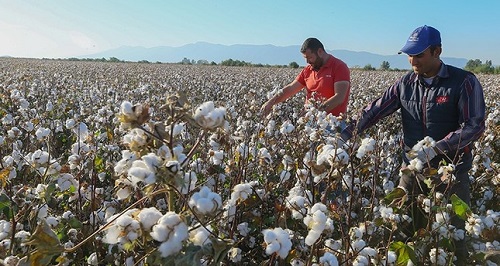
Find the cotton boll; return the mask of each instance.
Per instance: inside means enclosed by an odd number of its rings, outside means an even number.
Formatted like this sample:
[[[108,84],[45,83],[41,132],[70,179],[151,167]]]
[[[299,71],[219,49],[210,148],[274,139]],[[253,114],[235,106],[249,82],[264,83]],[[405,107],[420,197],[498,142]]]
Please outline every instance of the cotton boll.
[[[322,232],[313,230],[309,230],[307,237],[306,235],[305,243],[306,245],[311,246],[318,240],[321,235]]]
[[[366,246],[366,242],[365,241],[361,239],[356,239],[358,240],[353,241],[352,246],[355,249],[353,250],[359,251],[363,249]]]
[[[234,247],[233,248],[232,247],[228,253],[228,255],[231,261],[235,263],[238,262],[240,262],[242,258],[242,254],[241,256],[242,251],[241,249]]]
[[[120,112],[126,115],[134,115],[133,107],[132,103],[128,101],[123,101],[120,107]]]
[[[361,144],[357,151],[356,157],[361,159],[361,158],[365,156],[365,154],[373,151],[375,146],[376,141],[372,138],[366,138],[364,139],[363,139]]]
[[[245,236],[247,236],[250,231],[250,227],[249,229],[248,224],[249,223],[245,222],[243,223],[242,223],[237,226],[237,230],[239,231],[240,235]]]
[[[146,208],[142,209],[138,215],[139,222],[140,222],[142,226],[146,231],[150,231],[153,225],[157,223],[158,220],[162,217],[162,213],[159,211],[154,207],[149,207],[151,208]]]
[[[244,183],[242,184],[237,184],[237,185],[233,187],[233,192],[231,193],[231,197],[230,201],[234,203],[238,202],[239,201],[245,201],[252,193],[252,186],[248,183]]]
[[[211,212],[214,208],[214,202],[211,200],[207,198],[201,198],[197,201],[196,205],[196,209],[201,213],[202,213],[206,214]]]
[[[40,127],[40,129],[39,127],[35,133],[36,136],[38,140],[40,140],[48,136],[50,133],[51,132],[50,129],[45,129],[47,128]]]
[[[277,237],[274,231],[269,229],[267,229],[263,231],[264,239],[265,242],[268,243],[275,241],[277,238]]]
[[[84,141],[89,135],[89,133],[88,128],[86,124],[82,122],[80,122],[77,127],[73,127],[72,129],[73,133],[77,135],[79,141]]]
[[[319,262],[323,265],[328,266],[337,266],[339,265],[337,257],[334,254],[327,252],[321,257],[320,258]]]
[[[205,245],[210,244],[212,243],[209,237],[211,233],[204,227],[199,224],[194,225],[196,228],[191,230],[189,234],[189,238],[191,242],[195,245],[201,246]],[[212,230],[211,226],[206,227],[210,230]]]
[[[168,242],[164,242],[158,247],[158,251],[160,251],[162,257],[167,257],[174,254],[178,253],[182,248],[182,245],[178,243],[170,242],[172,241],[166,241]]]
[[[270,242],[266,247],[266,254],[270,255],[279,251],[280,247],[280,243],[276,241],[272,241],[274,242]]]
[[[214,105],[213,101],[208,101],[202,104],[197,108],[195,112],[195,116],[204,116],[206,115],[214,109]]]
[[[65,127],[68,129],[72,129],[75,126],[76,122],[74,119],[67,119],[65,123]]]
[[[342,240],[338,240],[328,239],[326,240],[325,241],[325,246],[329,248],[334,251],[340,251],[342,248]]]
[[[131,191],[130,188],[126,187],[122,187],[124,188],[120,188],[116,193],[117,198],[118,200],[122,200],[126,199],[131,195]]]
[[[123,215],[119,217],[118,217],[115,222],[116,225],[122,227],[126,227],[130,225],[133,221],[134,219],[131,217],[127,215]]]
[[[91,254],[90,254],[88,258],[87,259],[87,264],[92,266],[96,266],[99,265],[98,262],[98,257],[96,252],[95,252]]]
[[[276,228],[272,229],[266,229],[262,231],[264,236],[264,240],[266,245],[266,254],[271,255],[275,253],[283,259],[287,257],[292,245],[288,232],[280,228]]]

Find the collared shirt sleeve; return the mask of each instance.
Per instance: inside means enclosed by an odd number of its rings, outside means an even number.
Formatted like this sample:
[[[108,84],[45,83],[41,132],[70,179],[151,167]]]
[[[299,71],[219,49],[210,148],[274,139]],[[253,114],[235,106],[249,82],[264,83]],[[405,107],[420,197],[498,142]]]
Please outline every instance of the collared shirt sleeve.
[[[466,77],[461,87],[461,95],[459,99],[458,106],[460,112],[459,121],[461,127],[445,136],[442,140],[437,141],[436,146],[439,150],[445,153],[452,151],[462,150],[480,137],[483,133],[485,129],[485,104],[483,92],[483,89],[478,79],[471,73],[466,76]]]
[[[343,130],[341,134],[342,139],[346,140],[351,138],[353,134],[354,129],[357,128],[357,132],[360,133],[377,123],[381,119],[393,113],[398,110],[401,106],[399,91],[399,89],[402,79],[400,79],[386,90],[381,97],[372,102],[363,109],[357,122],[350,125]]]

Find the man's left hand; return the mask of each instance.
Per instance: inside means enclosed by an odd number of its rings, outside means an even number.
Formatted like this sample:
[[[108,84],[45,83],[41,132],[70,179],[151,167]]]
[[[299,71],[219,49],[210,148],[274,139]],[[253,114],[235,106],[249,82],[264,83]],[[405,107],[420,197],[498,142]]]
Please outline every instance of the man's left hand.
[[[417,158],[422,162],[427,162],[432,160],[437,154],[437,153],[434,147],[424,147],[418,151],[417,154]]]

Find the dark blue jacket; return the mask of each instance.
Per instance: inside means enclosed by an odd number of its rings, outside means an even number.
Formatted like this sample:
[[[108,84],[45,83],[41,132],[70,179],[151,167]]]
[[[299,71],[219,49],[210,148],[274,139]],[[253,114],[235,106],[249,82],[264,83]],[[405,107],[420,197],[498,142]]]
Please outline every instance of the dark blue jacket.
[[[432,137],[436,142],[436,146],[443,154],[438,158],[449,157],[457,164],[457,159],[465,153],[469,156],[464,156],[461,161],[469,165],[472,161],[470,150],[472,142],[478,139],[485,130],[485,106],[482,86],[473,73],[442,63],[440,70],[430,86],[425,82],[422,77],[413,72],[409,72],[387,89],[381,97],[371,103],[364,109],[357,123],[357,129],[359,133],[370,127],[383,118],[400,109],[403,127],[403,137],[404,145],[411,148],[426,136]],[[345,140],[351,137],[354,126],[350,126],[342,132],[342,136]]]

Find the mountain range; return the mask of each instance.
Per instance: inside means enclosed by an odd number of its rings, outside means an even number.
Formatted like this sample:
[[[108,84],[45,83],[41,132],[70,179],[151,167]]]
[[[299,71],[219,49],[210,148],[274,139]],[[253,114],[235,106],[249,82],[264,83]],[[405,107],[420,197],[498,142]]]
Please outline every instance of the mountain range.
[[[97,53],[76,57],[79,58],[109,58],[113,57],[125,61],[143,61],[169,63],[177,63],[186,59],[195,61],[204,60],[217,63],[230,59],[248,62],[253,64],[274,65],[287,65],[292,62],[295,62],[302,66],[306,64],[304,59],[301,54],[299,45],[286,46],[241,44],[229,45],[214,44],[205,42],[198,42],[177,47],[165,46],[160,46],[148,48],[137,46],[125,46]],[[327,50],[327,52],[342,60],[350,67],[363,67],[369,64],[375,68],[379,68],[383,61],[389,62],[390,68],[407,69],[411,69],[406,55],[398,55],[396,50],[394,55],[381,55],[368,52],[364,52],[345,50]],[[448,64],[463,68],[469,59],[461,58],[443,57],[442,60]]]

